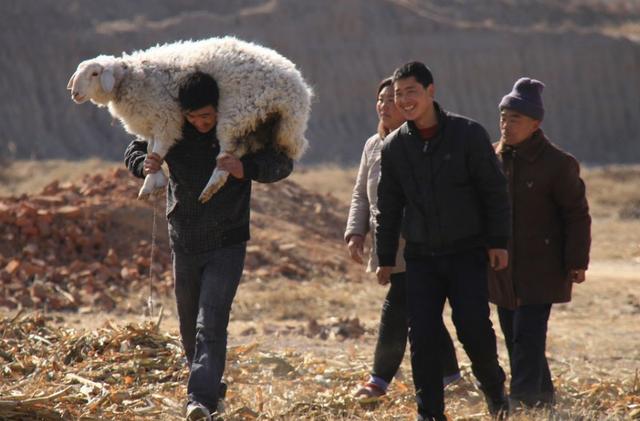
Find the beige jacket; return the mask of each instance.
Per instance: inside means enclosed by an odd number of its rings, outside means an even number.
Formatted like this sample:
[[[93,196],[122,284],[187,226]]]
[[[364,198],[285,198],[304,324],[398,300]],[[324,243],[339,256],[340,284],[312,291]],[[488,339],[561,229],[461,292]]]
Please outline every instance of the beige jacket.
[[[365,144],[352,196],[348,219],[344,237],[346,242],[352,234],[366,236],[367,232],[372,232],[372,247],[367,267],[367,272],[374,272],[378,264],[376,253],[375,241],[376,219],[378,213],[377,200],[377,189],[380,176],[380,167],[382,139],[376,134],[367,140]],[[405,272],[405,264],[403,256],[404,242],[401,237],[395,266],[393,273]]]

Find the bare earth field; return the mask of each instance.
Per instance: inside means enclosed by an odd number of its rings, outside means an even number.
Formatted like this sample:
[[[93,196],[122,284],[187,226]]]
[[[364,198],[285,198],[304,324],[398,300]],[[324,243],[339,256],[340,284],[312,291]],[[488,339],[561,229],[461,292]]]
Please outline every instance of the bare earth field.
[[[148,261],[152,208],[132,200],[139,183],[114,170],[122,164],[94,160],[87,162],[16,162],[0,171],[0,297],[0,419],[13,420],[85,420],[180,419],[187,375],[179,342],[168,266],[165,224],[159,229],[156,265]],[[366,379],[370,369],[380,309],[386,290],[347,259],[341,234],[356,170],[331,167],[300,168],[288,181],[272,187],[256,186],[252,233],[246,271],[232,310],[226,379],[229,384],[224,420],[413,420],[416,415],[408,354],[385,399],[359,402],[351,397],[354,388]],[[513,415],[513,420],[609,420],[640,419],[640,166],[590,168],[584,171],[593,217],[592,263],[585,283],[574,288],[574,302],[555,306],[550,320],[548,352],[559,399],[554,414],[532,411]],[[85,251],[66,258],[77,251],[77,244],[61,255],[44,249],[44,238],[22,236],[25,227],[9,217],[2,223],[1,209],[27,209],[37,203],[52,207],[53,198],[65,197],[65,208],[91,209],[87,216],[103,215],[104,239],[89,258]],[[447,391],[448,415],[455,420],[489,420],[460,343],[456,343],[465,377]],[[155,279],[153,315],[148,313],[148,267],[152,266]],[[507,355],[494,313],[501,365],[508,371]],[[41,260],[49,269],[26,271]],[[107,174],[80,182],[84,174]],[[104,187],[94,191],[86,187],[94,181]],[[138,266],[135,275],[119,269]],[[68,220],[60,218],[60,227],[68,227]],[[90,266],[93,258],[105,267]],[[87,276],[74,277],[73,268]],[[446,322],[454,332],[447,309]],[[55,180],[61,181],[55,189],[49,185]],[[43,298],[46,294],[56,295],[56,300]],[[112,181],[127,187],[113,188]]]

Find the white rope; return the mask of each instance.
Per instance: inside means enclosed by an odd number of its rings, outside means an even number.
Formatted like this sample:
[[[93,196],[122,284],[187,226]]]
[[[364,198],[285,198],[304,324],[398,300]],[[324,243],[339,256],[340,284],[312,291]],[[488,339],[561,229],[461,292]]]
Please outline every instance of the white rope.
[[[154,313],[154,309],[155,301],[153,295],[153,284],[154,278],[153,273],[153,269],[157,230],[157,210],[158,198],[160,195],[156,193],[152,193],[153,209],[152,235],[151,248],[151,252],[149,268],[149,293],[147,301],[147,308],[148,316],[153,317]]]

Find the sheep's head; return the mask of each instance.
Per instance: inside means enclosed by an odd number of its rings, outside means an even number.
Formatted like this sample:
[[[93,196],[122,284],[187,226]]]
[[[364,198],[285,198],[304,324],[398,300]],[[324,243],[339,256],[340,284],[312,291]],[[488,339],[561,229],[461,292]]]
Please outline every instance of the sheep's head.
[[[71,96],[74,102],[80,104],[88,100],[100,104],[105,104],[112,98],[111,94],[117,82],[121,79],[123,71],[123,65],[119,63],[113,57],[101,56],[94,59],[84,61],[80,63],[77,69],[68,82],[67,89],[71,90]]]

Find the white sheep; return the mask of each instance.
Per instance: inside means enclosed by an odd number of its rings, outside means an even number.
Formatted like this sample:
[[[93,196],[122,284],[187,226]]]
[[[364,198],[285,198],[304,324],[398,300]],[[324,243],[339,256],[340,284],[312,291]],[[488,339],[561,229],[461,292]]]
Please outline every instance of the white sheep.
[[[195,71],[207,72],[217,81],[220,92],[216,132],[221,148],[220,155],[227,153],[240,157],[248,152],[258,150],[267,142],[273,142],[273,146],[295,160],[301,156],[308,144],[304,135],[309,117],[312,92],[293,63],[273,50],[230,37],[193,41],[183,41],[157,46],[118,57],[102,55],[82,62],[70,79],[67,88],[71,90],[73,100],[79,104],[89,100],[99,106],[107,106],[112,116],[120,120],[126,131],[149,141],[148,151],[164,157],[173,144],[181,139],[184,119],[177,100],[179,85],[184,78]],[[156,190],[165,186],[167,181],[163,171],[146,176],[138,197],[144,199]],[[198,199],[204,203],[224,184],[228,176],[227,172],[216,169]],[[276,128],[270,132],[272,139],[251,135],[265,125]]]

